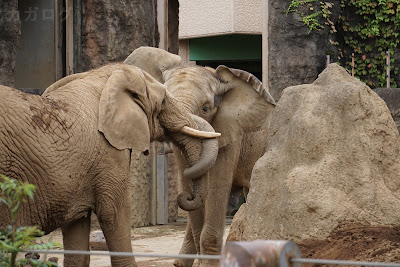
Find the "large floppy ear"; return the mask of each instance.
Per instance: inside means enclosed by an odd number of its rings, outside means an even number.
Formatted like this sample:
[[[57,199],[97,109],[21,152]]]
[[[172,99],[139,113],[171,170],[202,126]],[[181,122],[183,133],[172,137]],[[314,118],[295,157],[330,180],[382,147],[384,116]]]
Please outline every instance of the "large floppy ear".
[[[225,66],[219,66],[216,70],[216,74],[225,88],[232,88],[224,93],[218,110],[212,122],[212,125],[216,131],[222,133],[219,142],[221,147],[233,142],[242,136],[244,133],[258,131],[268,123],[272,112],[276,104],[269,92],[255,76],[245,71],[235,69],[231,69]]]
[[[148,116],[151,117],[153,107],[148,104],[152,102],[160,105],[165,96],[165,87],[161,85],[156,88],[157,92],[149,92],[145,76],[143,72],[138,68],[131,66],[121,65],[113,70],[102,91],[99,104],[99,113],[98,130],[102,132],[111,145],[120,150],[127,148],[141,151],[145,151],[149,149],[150,139],[150,134]],[[155,98],[151,100],[148,98]]]
[[[129,55],[123,63],[136,66],[140,68],[148,73],[152,76],[159,82],[164,83],[163,74],[164,71],[171,69],[177,66],[181,63],[181,57],[177,55],[168,52],[162,49],[151,47],[147,47],[143,46],[136,49]]]

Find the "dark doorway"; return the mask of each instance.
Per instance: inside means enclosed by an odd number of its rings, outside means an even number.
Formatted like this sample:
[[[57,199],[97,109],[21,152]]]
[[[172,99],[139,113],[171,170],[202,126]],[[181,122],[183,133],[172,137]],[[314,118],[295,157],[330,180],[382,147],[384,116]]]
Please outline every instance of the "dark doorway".
[[[15,87],[28,92],[41,93],[51,84],[65,75],[65,1],[30,0],[19,1],[18,5],[21,23],[21,34],[17,52],[14,77],[15,81]]]

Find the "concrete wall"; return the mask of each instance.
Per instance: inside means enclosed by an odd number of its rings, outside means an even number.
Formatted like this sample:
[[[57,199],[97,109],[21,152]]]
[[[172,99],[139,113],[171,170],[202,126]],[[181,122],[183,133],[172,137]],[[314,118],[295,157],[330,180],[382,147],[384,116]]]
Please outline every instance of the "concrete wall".
[[[271,94],[275,99],[279,99],[283,90],[287,87],[307,83],[312,83],[324,69],[326,65],[326,54],[328,49],[336,50],[337,48],[331,46],[329,42],[329,31],[314,31],[310,33],[308,28],[301,20],[300,16],[297,12],[285,13],[291,1],[269,0],[268,43],[268,84]],[[340,5],[340,1],[336,0],[331,0],[335,3],[332,9],[332,21],[335,23],[339,14]],[[313,3],[316,12],[319,7],[319,3]],[[299,12],[304,11],[300,8],[310,8],[305,5],[299,8]]]
[[[194,1],[190,0],[180,0],[180,12],[179,37],[180,39],[219,35],[237,33],[245,33],[260,34],[262,31],[262,0],[249,0],[245,1],[237,0],[221,0],[217,1],[213,0]]]
[[[19,39],[20,35],[20,27],[21,23],[19,17],[18,4],[18,0],[6,0],[0,2],[0,84],[8,86],[14,86],[14,73],[16,57],[16,53]]]
[[[85,1],[77,1],[77,8],[81,8],[81,15],[80,20],[76,22],[80,25],[80,29],[76,29],[76,38],[82,47],[74,53],[75,65],[75,72],[81,72],[101,66],[111,62],[122,61],[135,49],[141,46],[158,46],[158,31],[156,21],[156,0],[145,1],[135,0],[123,0],[119,1],[105,0],[89,0]]]
[[[151,173],[152,166],[151,161],[152,155],[144,156],[143,153],[137,152],[132,152],[131,157],[131,174],[132,198],[133,202],[132,209],[132,226],[135,227],[150,225],[152,217],[151,210],[151,190],[152,186]]]

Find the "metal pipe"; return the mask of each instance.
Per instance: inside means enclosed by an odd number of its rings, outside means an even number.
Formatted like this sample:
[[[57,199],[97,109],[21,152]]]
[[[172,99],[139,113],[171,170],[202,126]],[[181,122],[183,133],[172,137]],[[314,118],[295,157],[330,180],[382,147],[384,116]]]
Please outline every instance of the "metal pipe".
[[[289,260],[292,258],[301,258],[300,248],[292,241],[276,240],[257,240],[255,241],[233,242],[227,242],[224,247],[221,256],[220,266],[225,267],[235,266],[238,267],[257,266],[280,267],[300,267],[300,263],[293,263]]]
[[[389,88],[390,88],[390,53],[388,50],[386,53],[386,87]]]
[[[135,257],[148,257],[163,258],[178,259],[176,258],[185,259],[204,259],[219,260],[221,256],[217,255],[209,255],[187,254],[172,254],[170,255],[166,254],[146,253],[124,252],[100,251],[89,251],[67,250],[20,250],[20,252],[33,253],[59,254],[70,255],[84,255],[107,256],[112,256]]]
[[[167,51],[168,51],[168,18],[167,20],[168,14],[168,4],[167,0],[157,0],[157,20],[160,37],[159,42],[159,48],[163,49]]]
[[[60,62],[59,55],[60,55],[59,50],[60,45],[59,42],[59,37],[60,27],[59,22],[60,22],[58,14],[59,14],[59,1],[57,0],[55,0],[55,4],[54,9],[55,9],[54,16],[54,37],[55,47],[54,51],[55,63],[55,74],[54,72],[55,78],[54,82],[55,81],[59,80],[61,78],[59,75]]]
[[[74,61],[73,54],[73,0],[66,0],[66,74],[67,76],[74,73],[73,64],[73,59]]]
[[[150,146],[151,166],[151,204],[150,202],[151,215],[150,224],[152,225],[156,225],[157,223],[157,151],[156,147],[155,142],[152,142]]]
[[[264,0],[263,3],[263,21],[262,42],[262,81],[264,86],[269,90],[269,37],[268,27],[269,23],[269,0]]]
[[[164,215],[159,218],[157,208],[157,194],[158,184],[163,184],[167,187],[168,182],[165,176],[165,171],[162,171],[162,173],[157,173],[157,160],[164,162],[164,155],[158,156],[158,147],[154,147],[152,158],[152,202],[151,206],[152,214],[152,224],[155,225],[159,222],[165,221]],[[157,22],[160,36],[159,43],[158,47],[167,51],[168,51],[168,4],[168,0],[157,0]],[[163,180],[164,183],[158,182],[159,178]],[[162,205],[168,207],[168,203]]]

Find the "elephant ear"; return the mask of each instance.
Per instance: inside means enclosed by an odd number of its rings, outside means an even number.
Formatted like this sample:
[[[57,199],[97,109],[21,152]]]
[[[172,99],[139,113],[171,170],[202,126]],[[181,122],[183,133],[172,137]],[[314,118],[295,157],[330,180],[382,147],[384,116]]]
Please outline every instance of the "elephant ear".
[[[212,125],[216,131],[222,133],[219,142],[221,147],[233,142],[241,137],[245,133],[258,131],[268,123],[272,112],[276,104],[269,92],[255,76],[245,71],[229,68],[225,66],[219,66],[216,70],[216,75],[220,80],[223,88],[231,88],[224,93],[218,110],[212,122]]]
[[[153,77],[159,82],[164,84],[163,73],[165,71],[171,69],[177,66],[181,63],[181,57],[177,55],[168,52],[162,49],[151,47],[139,47],[130,54],[123,63],[130,65],[133,65],[140,68],[148,73]]]
[[[128,148],[141,151],[145,151],[149,149],[150,139],[150,134],[148,117],[152,116],[152,107],[156,105],[160,106],[165,96],[165,87],[158,83],[159,86],[149,92],[147,80],[149,75],[144,73],[138,68],[131,66],[119,66],[113,70],[102,91],[99,104],[99,113],[98,130],[102,132],[111,145],[120,150]]]

